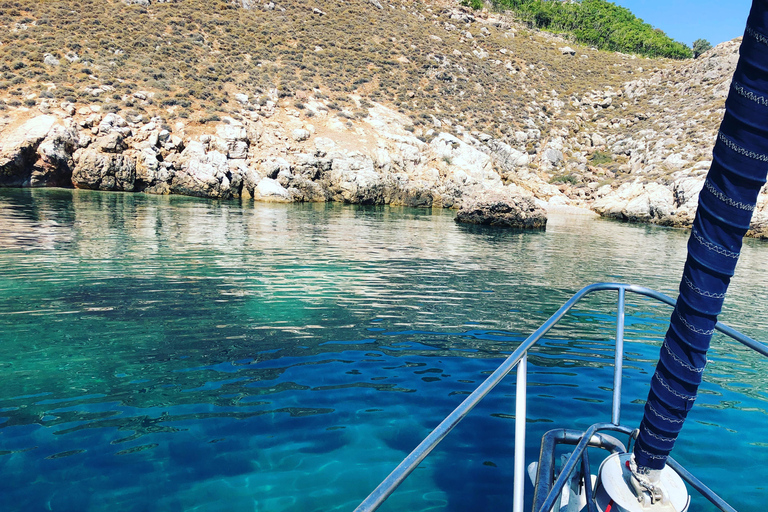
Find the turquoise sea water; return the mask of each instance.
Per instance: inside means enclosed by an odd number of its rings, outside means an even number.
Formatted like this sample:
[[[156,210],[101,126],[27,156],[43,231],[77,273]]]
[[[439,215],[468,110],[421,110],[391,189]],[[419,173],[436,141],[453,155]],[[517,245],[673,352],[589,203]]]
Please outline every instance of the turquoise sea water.
[[[0,191],[0,510],[107,511],[351,511],[397,463],[536,327],[582,286],[599,281],[622,281],[645,285],[675,296],[688,232],[573,217],[552,217],[546,233],[526,233],[455,225],[452,212],[334,205],[273,205],[82,191],[4,189]],[[673,455],[740,510],[753,510],[766,499],[768,363],[719,338],[714,344],[705,385]],[[460,425],[381,509],[415,511],[510,510],[511,498],[515,377],[510,377]],[[530,357],[527,459],[536,460],[540,434],[554,427],[582,428],[610,418],[613,337],[612,308],[595,297],[580,307]],[[637,425],[670,309],[633,297],[627,321],[628,338],[622,418],[627,425]],[[768,245],[750,239],[746,244],[722,319],[759,340],[768,340]],[[694,510],[713,510],[696,498]]]

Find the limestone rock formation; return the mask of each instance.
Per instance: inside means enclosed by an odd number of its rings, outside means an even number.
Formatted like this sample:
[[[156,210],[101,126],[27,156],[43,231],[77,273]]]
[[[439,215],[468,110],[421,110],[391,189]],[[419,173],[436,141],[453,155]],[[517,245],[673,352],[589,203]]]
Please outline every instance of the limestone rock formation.
[[[226,154],[216,150],[206,151],[205,146],[202,142],[191,141],[181,154],[178,161],[179,169],[175,171],[170,184],[170,193],[202,197],[225,198],[239,197],[242,183],[242,172],[239,166],[229,164]]]
[[[74,155],[75,167],[72,174],[72,184],[77,188],[110,191],[133,191],[135,187],[136,169],[135,160],[127,155],[101,152],[94,149],[78,149]]]
[[[253,197],[258,200],[269,202],[293,202],[293,195],[278,182],[270,178],[264,178],[256,185]]]
[[[491,50],[492,31],[505,30],[504,38],[515,38],[515,25],[495,15],[476,16],[466,9],[449,9],[433,15],[446,18],[433,29],[445,30],[429,40],[444,45],[457,34],[470,48],[426,56],[428,77],[436,89],[454,87],[459,76],[468,76],[466,54],[519,79],[519,94],[527,99],[504,114],[515,122],[482,133],[478,124],[453,112],[431,108],[415,90],[405,90],[404,97],[422,110],[419,118],[352,92],[341,109],[325,93],[303,90],[301,98],[284,98],[276,88],[258,93],[242,88],[230,91],[229,112],[218,123],[199,123],[179,117],[164,119],[164,111],[107,110],[104,101],[129,101],[148,106],[157,92],[141,90],[119,99],[112,85],[96,81],[82,86],[80,99],[98,95],[98,103],[82,105],[47,94],[38,99],[37,110],[21,107],[0,112],[0,186],[61,186],[220,198],[251,198],[262,201],[338,202],[457,208],[469,198],[504,194],[534,198],[538,205],[590,209],[608,218],[690,227],[711,155],[711,148],[737,57],[738,40],[720,45],[694,61],[645,63],[624,55],[614,56],[614,65],[629,82],[570,91],[541,89],[541,82],[530,82],[535,76],[551,73],[521,60],[520,54],[505,47]],[[762,192],[750,235],[768,237],[768,197]],[[551,57],[576,69],[582,59],[570,59],[571,50],[555,36],[549,36]],[[282,6],[251,0],[229,0],[236,7],[279,10]],[[398,65],[413,65],[415,55],[396,57]],[[125,0],[153,7],[162,0]],[[481,98],[487,85],[476,83],[473,90]],[[77,62],[81,57],[68,53],[61,62]],[[377,2],[370,1],[371,12],[376,13]],[[582,58],[588,50],[576,49]]]
[[[354,152],[350,154],[336,153],[326,179],[329,186],[329,191],[333,200],[340,202],[367,204],[384,204],[385,181],[381,175],[375,171],[373,159],[365,155]]]
[[[217,137],[214,142],[216,149],[231,159],[244,159],[247,157],[249,142],[247,131],[243,124],[232,119],[228,119],[228,123],[219,124],[216,128]]]
[[[542,230],[546,228],[547,217],[545,211],[537,206],[532,198],[495,190],[493,191],[482,191],[465,199],[463,204],[457,213],[455,220],[460,223],[478,224],[536,230]]]
[[[31,170],[38,157],[37,150],[40,144],[46,137],[57,121],[55,116],[43,115],[31,119],[21,125],[4,137],[0,146],[0,186],[31,186]]]
[[[38,159],[31,168],[30,181],[30,186],[56,186],[61,187],[70,186],[74,163],[72,156],[79,143],[79,136],[74,128],[56,124],[52,127],[37,149]]]

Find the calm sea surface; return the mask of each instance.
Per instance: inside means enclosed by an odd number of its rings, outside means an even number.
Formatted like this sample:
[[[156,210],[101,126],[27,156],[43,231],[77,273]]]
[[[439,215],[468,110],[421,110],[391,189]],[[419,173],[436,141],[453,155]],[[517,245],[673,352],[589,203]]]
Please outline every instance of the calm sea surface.
[[[273,205],[81,191],[0,189],[0,511],[204,511],[315,512],[352,510],[427,433],[492,371],[516,346],[579,288],[597,281],[619,281],[645,285],[676,296],[688,232],[575,217],[552,217],[546,233],[526,233],[455,225],[452,212],[334,205]],[[673,455],[740,510],[755,510],[767,500],[768,363],[744,349],[717,337],[700,396]],[[515,378],[511,375],[461,424],[381,509],[391,511],[511,510]],[[554,427],[582,428],[610,418],[614,291],[593,297],[576,309],[530,358],[527,462],[536,460],[540,434]],[[637,426],[670,309],[633,296],[629,303],[622,422]],[[768,340],[768,244],[747,240],[721,320],[762,341]],[[714,510],[696,497],[693,510]]]

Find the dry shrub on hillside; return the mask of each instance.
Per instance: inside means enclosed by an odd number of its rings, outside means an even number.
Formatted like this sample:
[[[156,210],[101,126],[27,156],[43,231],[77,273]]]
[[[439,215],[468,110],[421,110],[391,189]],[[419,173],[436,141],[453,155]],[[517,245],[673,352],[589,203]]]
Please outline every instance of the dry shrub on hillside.
[[[529,33],[475,22],[464,24],[450,18],[451,11],[428,2],[399,0],[381,11],[365,0],[350,0],[344,3],[321,0],[315,4],[326,14],[317,14],[308,4],[295,0],[282,0],[274,10],[239,10],[226,0],[184,0],[147,6],[129,5],[120,0],[19,0],[0,2],[0,28],[6,33],[0,54],[0,96],[29,95],[41,84],[54,83],[53,96],[79,103],[102,102],[124,110],[149,108],[208,122],[218,114],[237,110],[234,93],[244,93],[258,101],[275,92],[290,105],[301,98],[326,96],[331,110],[350,109],[359,118],[366,107],[348,103],[349,93],[395,106],[427,129],[434,123],[431,116],[502,137],[533,123],[546,133],[549,128],[548,118],[529,119],[532,103],[548,100],[552,90],[563,99],[627,79],[622,57],[604,53],[591,53],[588,62],[559,54],[556,42]],[[132,95],[138,91],[156,92],[154,101],[138,105]],[[94,97],[85,87],[109,86],[108,93]],[[58,60],[59,66],[45,64],[46,53]]]

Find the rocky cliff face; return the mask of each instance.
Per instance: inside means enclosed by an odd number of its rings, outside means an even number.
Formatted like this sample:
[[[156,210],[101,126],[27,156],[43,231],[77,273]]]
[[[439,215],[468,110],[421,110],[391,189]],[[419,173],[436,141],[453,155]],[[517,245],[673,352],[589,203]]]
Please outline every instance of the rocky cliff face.
[[[448,133],[437,134],[428,144],[409,131],[410,119],[379,104],[370,107],[368,116],[351,124],[344,116],[318,116],[309,123],[294,111],[281,109],[273,105],[245,122],[226,117],[209,131],[192,134],[181,124],[172,133],[160,125],[161,119],[128,121],[116,113],[101,114],[95,106],[74,112],[70,104],[36,116],[3,134],[0,175],[3,186],[68,186],[100,190],[189,195],[224,199],[245,197],[266,201],[333,201],[366,204],[391,204],[424,207],[458,207],[464,194],[478,190],[517,189],[513,184],[505,185],[493,161],[499,156],[475,139],[462,140]],[[514,150],[502,148],[508,171],[515,168]]]
[[[739,40],[722,44],[694,61],[676,62],[652,60],[576,47],[553,35],[531,32],[502,15],[475,13],[449,5],[421,4],[407,18],[428,27],[431,53],[425,56],[399,51],[398,63],[412,67],[411,59],[423,59],[423,74],[419,83],[405,84],[401,106],[372,100],[359,88],[342,108],[318,87],[292,100],[275,87],[258,96],[230,89],[230,115],[212,116],[206,123],[139,114],[135,110],[105,109],[103,103],[79,104],[48,98],[5,110],[0,118],[0,186],[73,186],[82,188],[222,198],[251,198],[263,201],[320,201],[458,208],[465,198],[497,194],[531,197],[541,208],[567,206],[594,210],[604,216],[683,227],[691,224],[738,53]],[[486,70],[513,90],[514,104],[488,103],[487,84],[467,80]],[[761,194],[751,235],[768,237],[768,196]],[[140,90],[121,101],[150,110],[156,91]],[[439,97],[453,94],[462,113],[450,112],[450,102],[424,107],[427,89]],[[282,6],[252,0],[231,3],[238,8],[272,11]],[[468,87],[489,112],[474,110],[462,87]],[[397,6],[369,3],[364,9],[397,11]],[[94,97],[109,91],[110,85],[90,89]],[[478,120],[490,115],[487,132]],[[160,2],[137,2],[145,7]],[[410,109],[417,105],[419,118]]]
[[[616,177],[610,186],[601,186],[595,192],[595,199],[589,206],[602,215],[634,221],[652,222],[666,225],[689,226],[694,218],[698,195],[711,161],[711,153],[738,56],[739,40],[724,43],[697,59],[654,72],[643,78],[625,83],[622,89],[623,97],[642,113],[633,119],[623,118],[599,121],[594,125],[603,150],[610,160],[620,163],[614,167]]]
[[[614,158],[626,161],[619,169],[626,173],[618,187],[614,186],[589,206],[602,215],[636,221],[652,222],[665,225],[690,226],[694,218],[698,197],[711,162],[711,152],[724,111],[724,102],[730,90],[731,78],[738,61],[740,38],[719,45],[693,61],[652,73],[649,77],[626,83],[623,90],[626,97],[643,106],[647,118],[634,126],[631,130],[605,134],[606,148]],[[768,238],[768,189],[764,188],[759,197],[749,236]]]

